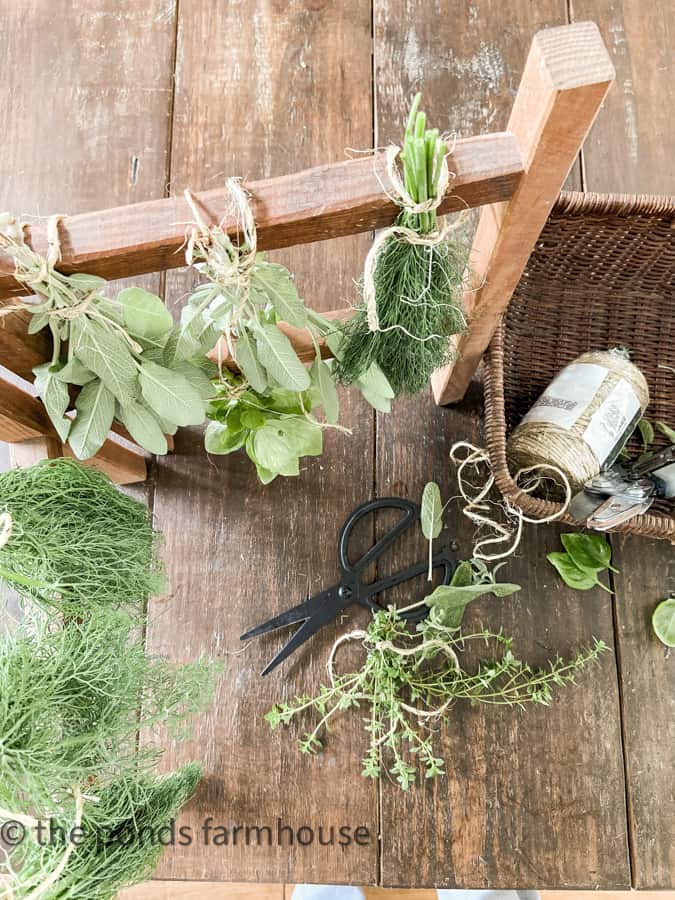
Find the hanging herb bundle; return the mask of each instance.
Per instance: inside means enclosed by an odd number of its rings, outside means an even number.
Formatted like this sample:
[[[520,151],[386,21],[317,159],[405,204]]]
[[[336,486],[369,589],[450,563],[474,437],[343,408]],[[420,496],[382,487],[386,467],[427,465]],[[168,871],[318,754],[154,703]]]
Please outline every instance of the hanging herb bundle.
[[[322,429],[338,426],[339,401],[331,365],[321,358],[319,339],[337,334],[333,323],[305,307],[290,272],[281,265],[268,262],[258,250],[255,224],[247,198],[237,179],[229,179],[228,184],[238,216],[240,243],[234,243],[220,226],[206,226],[189,192],[185,192],[197,224],[189,238],[187,258],[207,280],[194,291],[183,311],[182,322],[191,332],[206,332],[211,329],[226,336],[229,351],[242,375],[236,377],[220,366],[221,376],[215,387],[217,395],[208,406],[209,425],[205,437],[206,449],[212,453],[229,453],[244,447],[256,466],[261,481],[267,483],[280,475],[298,475],[300,457],[322,453]],[[376,363],[369,365],[357,383],[368,402],[387,412],[393,392]],[[279,326],[280,321],[307,330],[315,346],[315,360],[308,370],[296,353],[288,337]],[[323,421],[316,418],[317,409],[323,408]]]
[[[464,330],[465,322],[461,307],[462,283],[468,259],[468,245],[453,225],[439,225],[436,212],[448,188],[447,144],[437,129],[426,129],[426,114],[419,110],[420,94],[414,98],[407,125],[402,150],[394,146],[387,149],[387,165],[393,200],[403,208],[395,224],[378,235],[366,259],[363,281],[363,301],[353,318],[343,326],[344,339],[336,369],[337,380],[344,384],[353,384],[375,362],[380,368],[397,394],[415,394],[425,387],[431,374],[450,359],[449,337]],[[403,176],[398,172],[397,157],[402,161]]]
[[[152,774],[162,750],[150,738],[159,723],[180,736],[186,736],[186,718],[206,707],[219,666],[205,661],[180,667],[147,656],[138,641],[136,617],[117,611],[101,610],[81,621],[71,619],[60,629],[50,620],[2,636],[0,650],[0,819],[23,827],[23,841],[0,861],[0,885],[4,878],[7,897],[59,898],[64,897],[113,898],[119,889],[148,877],[163,847],[142,829],[167,827],[176,811],[192,794],[201,774],[194,764],[160,780]],[[66,829],[60,839],[49,840],[50,822]],[[65,836],[75,827],[83,831],[77,841]],[[149,739],[138,744],[138,729],[144,729]]]
[[[121,606],[143,603],[164,589],[163,569],[158,556],[159,535],[153,530],[151,515],[145,506],[116,489],[106,475],[89,466],[65,458],[45,461],[26,469],[12,469],[0,475],[0,580],[6,582],[22,597],[48,607],[57,605],[62,609]]]
[[[404,790],[416,781],[418,769],[411,761],[420,760],[429,779],[445,773],[445,760],[435,755],[432,732],[440,724],[450,722],[450,708],[457,701],[524,707],[528,703],[547,705],[552,701],[552,688],[574,682],[576,675],[608,648],[600,640],[567,662],[556,656],[546,669],[534,669],[513,655],[511,638],[485,630],[463,634],[459,627],[467,604],[477,596],[491,592],[504,595],[518,589],[516,585],[497,585],[482,564],[474,565],[468,562],[460,564],[450,586],[440,587],[422,601],[430,607],[430,613],[413,635],[395,607],[376,613],[367,629],[348,633],[335,644],[328,663],[329,683],[321,686],[317,696],[301,696],[289,703],[278,704],[265,716],[272,728],[306,716],[313,716],[313,726],[298,743],[300,751],[313,754],[322,748],[322,737],[340,711],[358,708],[369,737],[369,748],[363,760],[363,776],[379,778],[383,765]],[[360,640],[367,656],[360,670],[336,676],[333,663],[336,650],[344,641]],[[459,660],[463,649],[477,641],[496,646],[498,653],[479,663],[474,673],[465,670]]]
[[[113,300],[104,295],[105,279],[85,274],[64,275],[55,269],[60,257],[58,238],[58,216],[49,221],[50,251],[46,259],[32,251],[23,240],[22,230],[9,215],[0,216],[0,246],[15,259],[15,278],[26,285],[37,295],[4,308],[3,315],[19,310],[30,312],[29,334],[49,329],[53,345],[52,361],[34,368],[35,387],[61,440],[68,443],[76,457],[85,459],[97,454],[115,420],[123,424],[136,442],[151,453],[167,453],[166,434],[173,434],[178,427],[204,422],[206,403],[212,394],[212,383],[203,370],[205,353],[214,346],[219,336],[212,331],[196,331],[188,321],[177,326],[160,297],[136,287],[121,289]],[[66,415],[71,405],[71,388],[80,389],[74,402],[75,418]]]

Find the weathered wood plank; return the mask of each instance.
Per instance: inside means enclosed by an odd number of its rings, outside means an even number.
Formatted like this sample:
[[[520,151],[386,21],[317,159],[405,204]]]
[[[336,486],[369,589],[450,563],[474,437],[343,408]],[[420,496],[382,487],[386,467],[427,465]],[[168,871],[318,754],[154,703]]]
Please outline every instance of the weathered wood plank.
[[[608,654],[599,668],[561,695],[551,708],[523,711],[455,707],[452,726],[437,737],[448,764],[449,776],[405,794],[386,780],[382,781],[382,882],[385,886],[487,888],[570,887],[629,887],[629,878],[617,682],[614,659]],[[379,143],[401,128],[409,95],[422,88],[430,121],[459,130],[504,127],[533,31],[566,21],[566,4],[561,0],[499,4],[475,1],[463,8],[462,18],[430,16],[427,5],[406,0],[376,0],[375,49]],[[515,651],[536,665],[559,652],[564,656],[596,635],[612,643],[611,601],[599,591],[585,596],[563,588],[544,559],[558,542],[555,528],[528,529],[520,550],[498,577],[524,585],[516,598],[480,600],[471,611],[466,625],[481,623],[515,636]],[[467,400],[459,409],[436,409],[430,396],[397,403],[395,416],[379,417],[377,441],[377,491],[417,497],[427,479],[438,480],[445,498],[458,495],[447,453],[455,440],[467,439],[480,445],[479,410]],[[447,536],[459,538],[462,559],[470,554],[471,527],[454,501],[447,511]],[[449,123],[442,118],[448,107],[454,111]]]
[[[343,422],[354,429],[352,436],[327,431],[323,457],[303,463],[300,479],[280,479],[262,488],[245,453],[207,458],[199,430],[178,432],[176,457],[157,461],[155,511],[165,542],[172,594],[151,604],[148,649],[177,658],[194,658],[202,649],[218,655],[240,650],[239,633],[336,580],[336,532],[349,511],[371,493],[373,480],[372,411],[353,394],[344,395]],[[254,0],[231,5],[195,0],[181,5],[171,183],[176,195],[188,184],[194,191],[222,181],[226,173],[242,173],[253,178],[266,177],[341,156],[344,147],[371,147],[370,60],[371,26],[369,5],[353,0],[341,4],[294,2],[261,6]],[[368,847],[275,846],[238,845],[177,847],[164,857],[159,877],[249,881],[375,882],[377,878],[377,786],[361,781],[359,760],[363,748],[358,727],[342,722],[322,757],[308,758],[298,753],[292,732],[270,732],[263,716],[275,701],[316,688],[324,675],[327,649],[347,622],[325,628],[291,663],[262,680],[258,673],[289,633],[252,642],[242,654],[226,656],[226,673],[212,712],[204,719],[193,743],[172,747],[164,763],[169,767],[190,758],[202,759],[207,777],[181,819],[196,828],[208,815],[224,825],[268,824],[276,831],[278,818],[292,826],[367,825],[372,837]],[[325,310],[337,306],[360,269],[369,241],[357,237],[273,255],[297,273],[297,285],[309,304]],[[169,274],[168,295],[180,298],[190,286],[192,278]],[[204,65],[218,77],[204,77]]]
[[[434,374],[432,381],[436,401],[441,404],[454,402],[463,396],[479,364],[483,354],[521,276],[534,245],[614,78],[614,68],[594,22],[582,22],[539,32],[534,37],[507,127],[515,134],[523,156],[525,173],[511,201],[492,205],[482,211],[471,252],[471,288],[464,297],[470,328],[453,343],[457,353],[456,362]]]
[[[149,0],[141,6],[132,0],[97,0],[89,5],[47,4],[39,0],[28,0],[20,4],[5,4],[0,7],[0,55],[5,67],[4,89],[0,95],[0,119],[4,125],[4,142],[0,165],[0,211],[9,210],[28,222],[49,212],[81,213],[108,205],[143,201],[163,195],[166,173],[175,0]],[[23,378],[32,381],[32,368],[51,356],[50,342],[45,333],[27,337],[25,313],[13,313],[0,320],[0,363]],[[129,456],[134,481],[145,459],[113,443],[108,461],[121,478],[120,463]],[[143,281],[150,290],[159,288],[158,275]]]
[[[245,185],[251,196],[251,204],[257,225],[260,249],[273,249],[369,231],[392,223],[400,209],[382,191],[387,179],[382,152],[373,157],[363,156]],[[184,266],[183,252],[186,228],[193,217],[186,200],[180,196],[70,217],[59,226],[63,256],[59,269],[65,272],[84,271],[107,278],[118,278]],[[449,164],[454,175],[441,213],[508,199],[517,185],[523,168],[515,138],[509,134],[490,134],[458,141]],[[236,235],[237,221],[233,214],[230,193],[225,187],[198,193],[196,200],[207,221],[222,222],[228,232]],[[14,281],[12,263],[0,254],[0,299],[25,290]],[[26,239],[38,252],[47,252],[46,224],[37,224],[26,229]],[[333,155],[343,155],[345,149],[336,146]]]
[[[642,890],[675,887],[675,668],[671,652],[657,641],[651,630],[650,618],[657,601],[675,591],[675,555],[670,544],[633,537],[613,538],[620,575],[615,578],[617,631],[623,704],[624,732],[634,887]],[[605,108],[584,148],[585,189],[592,191],[675,194],[675,178],[670,151],[675,140],[675,124],[672,113],[675,96],[675,58],[671,52],[675,35],[675,11],[671,4],[655,4],[647,18],[638,3],[574,0],[572,10],[574,17],[596,16],[617,71],[617,86],[608,97]]]

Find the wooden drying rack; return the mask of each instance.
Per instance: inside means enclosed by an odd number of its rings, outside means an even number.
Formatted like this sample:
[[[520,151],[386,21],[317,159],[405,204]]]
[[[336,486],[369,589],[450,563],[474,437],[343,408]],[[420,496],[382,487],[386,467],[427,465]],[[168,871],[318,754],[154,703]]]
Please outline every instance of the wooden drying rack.
[[[449,161],[454,178],[439,210],[440,214],[482,206],[471,254],[471,288],[464,297],[470,328],[455,341],[459,361],[431,378],[436,403],[447,404],[461,399],[524,270],[531,251],[614,78],[614,69],[595,23],[585,22],[545,30],[535,34],[506,131],[459,140]],[[318,167],[287,176],[247,183],[261,251],[365,232],[392,224],[399,210],[381,189],[386,180],[383,154]],[[65,273],[86,272],[112,280],[184,266],[184,230],[193,217],[183,197],[169,198],[67,217],[59,227],[63,259],[58,268]],[[22,465],[70,453],[61,444],[39,400],[0,373],[0,440],[11,442],[14,464]],[[27,313],[17,312],[5,316],[0,326],[0,364],[20,378],[32,381],[32,368],[52,357],[47,334],[26,334]],[[118,483],[142,482],[146,475],[146,454],[125,439],[124,429],[118,426],[91,463],[103,469]],[[229,211],[229,193],[223,188],[195,194],[206,220],[220,223],[233,236],[237,224]],[[0,255],[0,304],[26,292],[26,287],[14,281],[12,260]],[[47,254],[46,224],[42,223],[26,227],[26,241],[39,253]],[[311,354],[311,341],[303,330],[284,326],[300,354]]]

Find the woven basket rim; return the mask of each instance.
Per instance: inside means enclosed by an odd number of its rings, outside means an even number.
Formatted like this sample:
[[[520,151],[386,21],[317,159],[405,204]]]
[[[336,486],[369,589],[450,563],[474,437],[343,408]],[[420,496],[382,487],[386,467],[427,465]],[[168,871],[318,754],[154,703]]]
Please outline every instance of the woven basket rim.
[[[657,216],[662,216],[675,213],[675,195],[666,195],[619,193],[611,193],[607,194],[592,192],[568,191],[562,191],[553,207],[552,213],[570,215],[595,213],[599,215],[628,216],[640,215]]]

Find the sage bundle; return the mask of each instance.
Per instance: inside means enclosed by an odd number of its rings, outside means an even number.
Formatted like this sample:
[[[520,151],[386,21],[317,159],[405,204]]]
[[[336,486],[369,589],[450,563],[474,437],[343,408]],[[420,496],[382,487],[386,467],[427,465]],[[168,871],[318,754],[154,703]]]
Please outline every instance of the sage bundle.
[[[215,398],[210,402],[207,413],[210,422],[204,438],[209,453],[231,453],[243,447],[255,465],[261,482],[268,483],[279,475],[299,475],[299,458],[322,453],[323,429],[339,427],[339,400],[331,364],[322,358],[320,340],[337,334],[334,323],[306,307],[297,290],[292,274],[283,266],[268,261],[257,249],[256,227],[248,199],[237,178],[227,180],[237,218],[239,239],[236,244],[220,225],[206,225],[189,190],[185,193],[196,223],[189,237],[186,258],[207,280],[196,288],[183,310],[181,322],[188,333],[224,335],[228,350],[241,374],[235,376],[220,365],[220,377],[214,381]],[[387,412],[393,392],[376,363],[372,363],[357,382],[368,402]],[[300,359],[286,333],[279,327],[282,322],[307,331],[314,346],[314,361],[309,369]],[[323,409],[323,420],[316,417],[317,410]]]
[[[105,295],[106,280],[89,274],[64,275],[55,268],[60,259],[57,216],[49,220],[50,249],[46,259],[33,251],[23,240],[23,231],[11,216],[0,216],[0,245],[15,261],[15,277],[37,295],[2,308],[2,316],[22,309],[30,314],[29,334],[48,329],[52,339],[52,359],[34,369],[35,387],[62,442],[68,442],[75,456],[83,460],[96,454],[104,442],[114,421],[121,423],[137,443],[151,453],[167,453],[166,434],[174,434],[178,427],[204,422],[207,401],[212,394],[212,383],[205,371],[204,355],[218,339],[211,334],[195,334],[189,326],[175,325],[172,316],[159,296],[137,287],[122,289],[113,300]],[[72,404],[71,391],[78,393]],[[74,416],[67,414],[73,405]]]
[[[451,353],[449,337],[464,330],[465,321],[461,305],[462,286],[468,259],[468,246],[459,229],[461,217],[452,224],[439,224],[437,212],[449,186],[448,145],[437,129],[426,129],[426,114],[419,110],[420,94],[413,98],[402,149],[394,145],[386,150],[387,170],[391,187],[390,198],[403,209],[393,226],[380,232],[370,250],[365,263],[362,288],[363,299],[355,314],[343,327],[343,338],[336,366],[336,378],[343,384],[353,384],[374,363],[380,367],[396,394],[415,394],[424,388],[433,372],[449,361]],[[399,158],[403,168],[402,177],[397,162]]]
[[[164,575],[158,552],[160,536],[153,528],[151,515],[145,506],[117,489],[102,472],[71,459],[45,460],[27,469],[12,469],[0,474],[0,581],[5,582],[23,599],[36,602],[44,608],[68,609],[72,612],[100,607],[141,605],[164,589]]]

